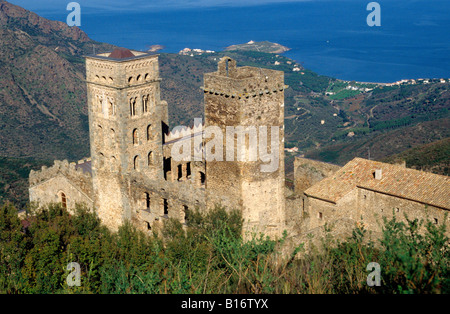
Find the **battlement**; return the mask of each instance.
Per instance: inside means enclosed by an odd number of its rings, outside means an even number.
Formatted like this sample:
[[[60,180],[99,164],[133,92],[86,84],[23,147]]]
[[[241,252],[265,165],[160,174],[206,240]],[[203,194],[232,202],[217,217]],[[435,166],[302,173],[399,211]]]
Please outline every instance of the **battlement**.
[[[246,66],[240,67],[236,67],[236,61],[228,57],[223,57],[218,64],[218,71],[204,74],[204,86],[200,88],[206,93],[224,96],[234,98],[252,97],[261,96],[265,94],[281,92],[285,90],[288,86],[284,84],[284,72],[273,70]]]
[[[189,138],[196,135],[200,135],[202,134],[204,125],[201,123],[197,123],[192,127],[188,127],[184,126],[176,127],[170,132],[168,134],[164,134],[164,142],[166,143],[184,138]]]
[[[29,176],[29,180],[30,186],[34,186],[39,184],[44,181],[51,179],[55,177],[60,173],[69,178],[76,178],[80,180],[91,180],[92,176],[91,169],[91,158],[86,158],[88,159],[81,160],[75,163],[75,162],[70,163],[66,160],[63,161],[55,160],[53,166],[49,167],[44,166],[38,171],[31,170]]]

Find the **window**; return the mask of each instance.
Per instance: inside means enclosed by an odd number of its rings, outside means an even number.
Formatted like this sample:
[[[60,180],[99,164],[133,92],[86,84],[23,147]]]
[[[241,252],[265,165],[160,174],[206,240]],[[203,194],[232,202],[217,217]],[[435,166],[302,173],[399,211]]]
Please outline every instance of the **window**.
[[[105,157],[103,153],[99,152],[98,159],[98,167],[100,168],[104,166],[105,161]]]
[[[117,160],[116,160],[115,156],[112,156],[111,159],[111,166],[110,164],[111,168],[111,171],[116,171]]]
[[[189,161],[186,165],[186,177],[189,179],[191,175],[191,164]]]
[[[65,209],[67,209],[67,201],[65,193],[61,192],[61,206]]]
[[[151,137],[151,125],[148,125],[147,130],[147,141],[150,141]]]
[[[145,191],[144,196],[145,209],[150,210],[150,204],[151,206],[150,199],[150,194],[146,192]]]
[[[109,99],[108,102],[108,112],[109,116],[114,116],[116,113],[115,105],[113,101]]]
[[[188,206],[184,205],[183,208],[184,215],[184,219],[185,223],[187,223],[189,219],[189,211]]]
[[[179,182],[182,178],[182,164],[179,164],[177,167],[178,172],[177,170],[178,175],[177,179]]]
[[[143,112],[146,113],[147,113],[149,108],[148,107],[148,103],[149,95],[144,95],[142,98]]]
[[[438,219],[436,218],[434,218],[434,224],[438,224]]]
[[[135,156],[134,159],[133,163],[134,169],[135,170],[139,171],[139,156]]]
[[[136,98],[131,98],[130,101],[130,114],[132,117],[136,115]]]
[[[152,152],[149,152],[148,155],[148,166],[151,166],[153,163],[153,157]]]
[[[167,199],[163,199],[162,202],[163,215],[166,216],[168,215],[168,201]]]
[[[133,142],[134,145],[138,145],[139,144],[139,140],[138,131],[137,129],[134,129],[132,134]]]
[[[164,178],[165,180],[169,179],[167,177],[167,175],[171,170],[171,157],[167,157],[169,158],[164,158],[163,162],[163,166]]]
[[[206,178],[205,173],[201,172],[199,172],[200,176],[200,184],[201,186],[205,185]]]
[[[321,219],[323,218],[323,216],[322,212],[319,212],[318,214],[318,218]]]

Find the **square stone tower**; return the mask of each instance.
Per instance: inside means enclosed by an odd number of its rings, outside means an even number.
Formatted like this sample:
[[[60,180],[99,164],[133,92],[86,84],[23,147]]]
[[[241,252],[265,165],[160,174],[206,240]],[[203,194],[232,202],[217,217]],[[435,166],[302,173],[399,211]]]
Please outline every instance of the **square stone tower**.
[[[273,237],[281,237],[285,224],[284,171],[284,90],[284,72],[245,66],[237,68],[235,61],[227,56],[220,60],[217,72],[204,74],[205,130],[214,126],[222,131],[223,153],[215,151],[214,154],[222,154],[222,160],[206,160],[206,189],[207,207],[212,207],[219,203],[231,209],[238,209],[242,211],[244,222],[244,233],[255,233],[262,232]],[[271,159],[263,153],[272,153]],[[205,149],[208,155],[208,146],[206,142]]]
[[[93,182],[94,198],[94,205],[103,223],[115,231],[125,220],[131,218],[129,178],[128,174],[140,172],[151,178],[158,179],[163,177],[162,168],[163,159],[162,144],[162,134],[168,123],[167,103],[160,100],[160,84],[158,56],[126,49],[119,48],[110,53],[100,54],[86,57],[86,72]]]

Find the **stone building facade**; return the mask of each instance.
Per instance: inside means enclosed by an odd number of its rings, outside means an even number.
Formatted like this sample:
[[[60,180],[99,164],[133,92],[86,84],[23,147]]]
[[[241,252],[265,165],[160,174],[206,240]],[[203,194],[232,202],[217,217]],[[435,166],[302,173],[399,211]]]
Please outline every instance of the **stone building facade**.
[[[333,224],[337,235],[348,235],[356,224],[363,223],[367,229],[377,233],[382,230],[379,224],[381,217],[390,217],[395,213],[407,213],[410,218],[428,218],[437,223],[450,223],[445,215],[450,209],[449,178],[394,165],[356,158],[343,167],[298,157],[294,161],[295,190],[290,192],[285,186],[284,140],[284,72],[252,67],[237,67],[236,62],[228,57],[221,58],[216,72],[205,74],[202,88],[204,93],[205,121],[195,121],[192,127],[177,127],[169,131],[168,105],[161,97],[158,55],[117,48],[114,52],[86,57],[86,78],[88,101],[91,157],[76,163],[56,160],[54,166],[30,173],[30,201],[41,205],[58,202],[72,211],[78,202],[95,209],[103,223],[112,230],[117,230],[127,219],[143,230],[156,230],[169,218],[174,218],[185,224],[191,210],[206,211],[218,205],[241,211],[244,222],[244,234],[261,232],[274,238],[280,237],[286,229],[295,245],[311,234],[323,235],[324,224]],[[253,150],[252,141],[258,141],[257,150]]]
[[[127,219],[147,231],[160,226],[163,221],[170,217],[184,223],[189,211],[194,209],[205,210],[221,205],[229,209],[240,209],[243,215],[245,232],[262,232],[278,238],[284,230],[284,90],[284,72],[248,67],[237,67],[235,61],[227,57],[220,60],[217,71],[205,74],[203,90],[205,97],[205,121],[196,124],[191,128],[175,129],[169,133],[168,104],[161,99],[158,55],[118,48],[114,52],[86,57],[86,80],[87,84],[91,154],[89,171],[66,177],[67,171],[60,168],[61,163],[67,166],[68,162],[56,162],[54,167],[30,174],[30,200],[42,205],[57,201],[67,203],[71,209],[73,202],[82,201],[95,208],[103,223],[114,231]],[[246,126],[274,128],[279,137],[275,171],[261,172],[265,160],[239,159],[236,155],[241,149],[248,152],[251,133],[245,134]],[[243,142],[237,133],[230,142],[224,135],[220,141],[226,149],[222,151],[224,159],[206,160],[205,151],[208,147],[206,130],[219,130],[226,134],[227,127],[244,127]],[[201,157],[178,160],[173,156],[174,146],[190,147],[191,155]],[[82,195],[75,191],[81,181],[90,188]],[[231,149],[235,151],[234,160],[226,160],[226,153]],[[267,149],[274,151],[269,142]]]
[[[344,226],[338,222],[348,220],[353,222],[353,226],[360,224],[367,230],[376,235],[382,232],[383,218],[391,219],[395,215],[397,220],[406,222],[406,216],[410,219],[428,220],[436,224],[445,224],[450,227],[450,217],[446,217],[450,210],[450,177],[406,168],[403,166],[390,164],[359,158],[355,158],[333,174],[304,191],[306,201],[303,210],[308,222],[304,230],[313,230],[336,221],[335,228],[339,229]],[[450,230],[447,231],[450,236]]]

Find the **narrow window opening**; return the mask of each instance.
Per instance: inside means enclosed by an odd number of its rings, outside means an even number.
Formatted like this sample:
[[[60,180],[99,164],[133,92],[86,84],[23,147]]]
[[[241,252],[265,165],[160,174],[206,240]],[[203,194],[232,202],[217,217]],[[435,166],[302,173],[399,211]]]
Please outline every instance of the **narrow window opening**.
[[[189,161],[186,165],[186,178],[188,178],[189,179],[191,175],[191,164]]]
[[[184,215],[184,221],[186,224],[189,220],[189,211],[188,206],[184,205],[183,207]]]
[[[151,166],[153,163],[153,159],[152,152],[149,152],[148,157],[148,166]]]
[[[133,135],[133,143],[134,145],[138,145],[139,140],[138,131],[139,130],[135,129],[133,131],[132,137]]]
[[[151,125],[148,125],[147,130],[147,141],[150,141],[151,137]]]
[[[146,192],[144,193],[145,209],[150,210],[151,201],[150,200],[150,194]]]
[[[177,167],[177,175],[178,173],[177,179],[179,182],[182,178],[182,164],[179,164]]]
[[[322,212],[319,212],[318,214],[318,218],[321,219],[323,218],[323,216]]]
[[[227,59],[226,62],[226,74],[228,78],[229,75],[229,59]]]
[[[61,206],[65,209],[67,209],[67,201],[65,193],[62,192],[61,195]]]
[[[140,171],[139,170],[139,156],[135,156],[134,158],[133,167],[134,165],[134,170]]]
[[[142,99],[143,107],[143,112],[146,113],[148,112],[148,103],[149,95],[145,95],[145,97],[144,95]]]
[[[166,180],[167,180],[167,176],[168,174],[171,170],[171,157],[167,158],[164,158],[163,162],[164,178]]]
[[[136,115],[136,98],[131,98],[130,101],[130,114],[132,117]]]
[[[205,185],[206,178],[205,173],[201,172],[200,173],[200,185],[203,186]]]
[[[167,199],[163,199],[163,214],[164,216],[168,216],[168,201]]]

